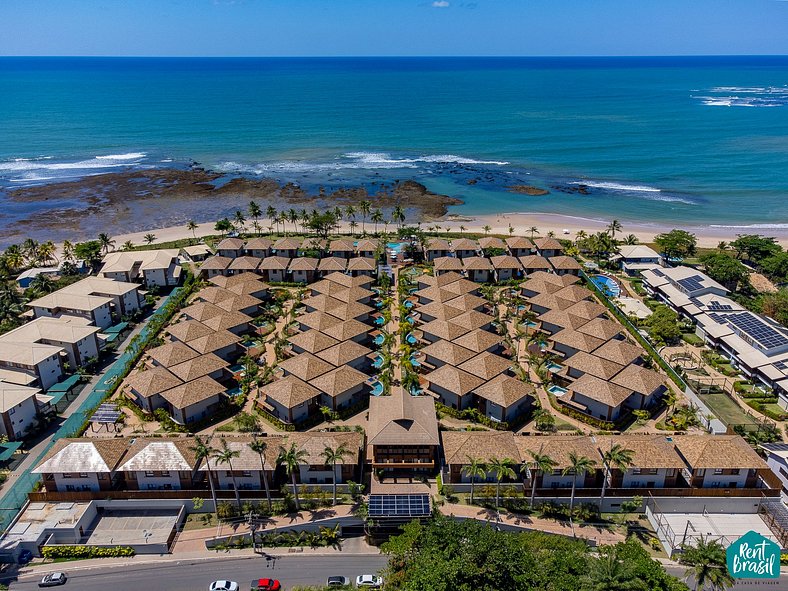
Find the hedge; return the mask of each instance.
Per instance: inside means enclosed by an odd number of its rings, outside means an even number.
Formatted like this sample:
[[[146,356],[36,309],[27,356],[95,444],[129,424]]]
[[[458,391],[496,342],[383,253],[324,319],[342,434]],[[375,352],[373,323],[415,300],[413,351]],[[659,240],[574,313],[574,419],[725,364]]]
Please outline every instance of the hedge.
[[[120,546],[106,547],[82,545],[59,545],[55,546],[46,546],[42,547],[41,552],[44,558],[51,559],[82,559],[112,557],[130,557],[135,555],[135,551],[132,547],[126,546]]]
[[[484,425],[492,429],[504,431],[509,430],[509,426],[507,422],[496,422],[481,414],[478,410],[471,408],[463,410],[458,410],[436,402],[435,405],[438,412],[448,415],[461,420],[466,420]]]

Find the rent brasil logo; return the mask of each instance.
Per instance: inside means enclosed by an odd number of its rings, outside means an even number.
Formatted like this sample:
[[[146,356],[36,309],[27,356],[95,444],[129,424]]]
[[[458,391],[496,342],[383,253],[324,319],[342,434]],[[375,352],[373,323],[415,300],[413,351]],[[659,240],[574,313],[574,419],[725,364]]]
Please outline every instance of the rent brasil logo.
[[[754,531],[750,531],[728,546],[726,554],[728,571],[733,578],[776,579],[780,577],[780,547],[774,542]]]

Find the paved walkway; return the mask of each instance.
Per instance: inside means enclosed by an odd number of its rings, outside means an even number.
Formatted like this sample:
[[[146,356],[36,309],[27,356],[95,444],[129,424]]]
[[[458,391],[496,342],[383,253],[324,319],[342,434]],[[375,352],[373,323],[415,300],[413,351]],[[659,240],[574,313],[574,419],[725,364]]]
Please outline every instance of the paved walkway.
[[[453,517],[472,519],[493,523],[499,523],[526,530],[537,531],[570,537],[576,537],[592,541],[599,545],[615,544],[626,540],[625,536],[605,528],[588,525],[576,525],[572,526],[567,522],[541,518],[515,515],[475,506],[446,503],[440,507],[440,512],[445,515]]]

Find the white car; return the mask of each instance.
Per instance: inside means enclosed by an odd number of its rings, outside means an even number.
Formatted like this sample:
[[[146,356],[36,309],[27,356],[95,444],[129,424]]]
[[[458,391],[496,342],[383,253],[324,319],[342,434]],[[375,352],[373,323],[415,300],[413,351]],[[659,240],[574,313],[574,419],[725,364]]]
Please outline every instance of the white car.
[[[382,577],[370,574],[366,574],[357,576],[356,581],[356,586],[359,588],[371,588],[378,589],[383,586],[383,581]]]
[[[239,585],[237,582],[225,580],[217,580],[212,583],[209,588],[209,591],[239,591]]]
[[[38,587],[51,587],[63,585],[67,582],[67,577],[65,573],[60,572],[56,572],[45,575],[39,583]]]

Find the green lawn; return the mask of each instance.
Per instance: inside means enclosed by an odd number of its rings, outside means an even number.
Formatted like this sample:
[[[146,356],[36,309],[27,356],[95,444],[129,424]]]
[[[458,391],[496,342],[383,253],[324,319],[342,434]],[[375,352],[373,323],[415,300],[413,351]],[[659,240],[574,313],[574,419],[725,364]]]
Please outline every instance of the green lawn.
[[[713,393],[711,394],[704,394],[700,395],[701,400],[712,410],[723,423],[727,425],[748,424],[756,424],[755,419],[747,414],[727,395],[723,393]]]

